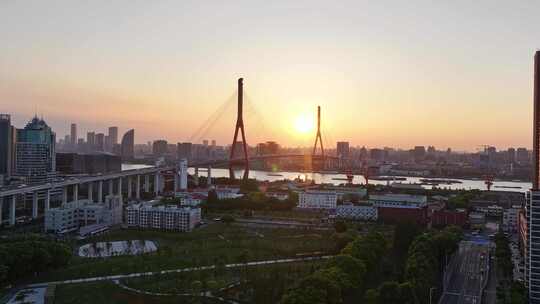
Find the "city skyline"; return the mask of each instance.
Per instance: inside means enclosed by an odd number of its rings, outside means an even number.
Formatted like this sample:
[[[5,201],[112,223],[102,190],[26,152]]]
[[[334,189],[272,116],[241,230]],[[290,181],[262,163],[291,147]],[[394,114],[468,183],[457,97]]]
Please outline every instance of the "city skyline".
[[[348,141],[353,145],[408,148],[417,145],[448,147],[458,150],[475,151],[479,145],[489,144],[499,148],[524,146],[530,149],[532,84],[532,53],[537,47],[534,30],[539,24],[533,12],[540,10],[538,3],[492,5],[488,2],[443,4],[419,2],[417,6],[388,2],[381,4],[351,2],[331,6],[316,2],[307,5],[279,2],[271,4],[220,4],[126,3],[121,1],[105,8],[91,3],[36,3],[31,8],[13,1],[0,4],[0,16],[7,26],[0,29],[0,35],[10,42],[0,60],[0,106],[12,116],[13,125],[22,125],[36,112],[43,115],[58,135],[69,133],[69,123],[74,121],[84,130],[105,130],[111,124],[123,130],[137,129],[136,143],[163,138],[171,142],[185,142],[201,124],[234,92],[236,78],[246,78],[247,107],[252,102],[263,120],[246,115],[246,135],[249,145],[274,139],[287,146],[310,146],[314,135],[296,122],[316,115],[316,106],[321,104],[323,113],[323,141]],[[228,112],[216,124],[211,137],[223,145],[230,144],[234,116]],[[511,116],[506,109],[510,103],[513,110]],[[266,108],[271,102],[272,112]]]

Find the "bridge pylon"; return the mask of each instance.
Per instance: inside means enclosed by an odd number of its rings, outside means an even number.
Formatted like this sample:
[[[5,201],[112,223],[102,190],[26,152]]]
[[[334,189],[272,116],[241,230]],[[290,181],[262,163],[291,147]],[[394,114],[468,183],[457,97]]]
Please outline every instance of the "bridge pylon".
[[[243,153],[244,159],[244,170],[243,179],[247,180],[249,176],[249,165],[247,145],[245,134],[243,119],[243,78],[238,78],[238,99],[237,116],[237,120],[233,140],[231,147],[229,161],[229,170],[230,178],[233,179],[235,178],[233,167],[233,162],[236,146],[238,144],[237,140],[239,131],[241,132]]]
[[[317,129],[315,141],[313,148],[312,157],[312,163],[316,153],[317,147],[317,143],[321,144],[320,145],[321,153],[323,167],[324,169],[325,157],[323,145],[321,133],[320,123],[321,117],[321,108],[319,105],[317,108]]]

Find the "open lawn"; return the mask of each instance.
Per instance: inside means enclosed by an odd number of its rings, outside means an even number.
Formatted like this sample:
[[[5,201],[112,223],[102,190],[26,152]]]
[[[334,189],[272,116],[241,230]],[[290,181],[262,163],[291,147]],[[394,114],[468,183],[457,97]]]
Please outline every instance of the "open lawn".
[[[330,253],[336,248],[332,237],[332,231],[312,231],[301,229],[273,229],[251,228],[219,223],[212,223],[207,226],[195,230],[189,233],[169,232],[145,230],[117,230],[84,242],[130,240],[151,240],[156,242],[159,248],[156,253],[137,256],[122,256],[107,258],[90,259],[75,257],[67,267],[40,275],[34,281],[39,282],[52,281],[108,275],[174,269],[195,266],[213,265],[217,262],[230,263],[300,256],[315,252],[323,252]]]
[[[130,292],[123,289],[112,282],[108,281],[95,283],[62,285],[57,287],[55,295],[55,304],[93,304],[97,303],[104,304],[129,304],[134,303],[157,304],[173,304],[182,303],[214,304],[222,302],[209,299],[195,299],[190,297],[170,296],[155,296],[143,295]]]
[[[211,304],[220,302],[209,298],[196,298],[185,296],[177,296],[173,294],[192,293],[198,293],[202,291],[212,291],[214,295],[242,301],[246,303],[255,303],[268,304],[278,302],[284,292],[293,285],[299,279],[308,275],[320,267],[322,261],[313,261],[275,265],[264,265],[252,267],[233,269],[220,269],[187,273],[178,273],[137,278],[126,279],[120,282],[130,288],[153,293],[172,294],[168,295],[152,296],[127,290],[110,281],[92,283],[57,285],[55,297],[55,304],[79,303],[96,303],[111,304],[134,303],[188,303]],[[219,290],[226,286],[230,287],[226,291],[220,292]],[[234,285],[241,282],[241,286]]]

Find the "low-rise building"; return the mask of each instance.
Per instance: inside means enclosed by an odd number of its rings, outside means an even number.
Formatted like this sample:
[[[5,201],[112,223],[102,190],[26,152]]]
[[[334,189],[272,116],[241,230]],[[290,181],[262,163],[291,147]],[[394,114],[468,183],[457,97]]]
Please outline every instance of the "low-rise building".
[[[400,207],[421,208],[427,206],[427,196],[423,195],[396,194],[395,194],[385,194],[381,195],[369,195],[369,202],[378,207]]]
[[[284,201],[288,199],[289,198],[289,194],[288,191],[284,191],[280,192],[276,191],[270,191],[265,193],[265,195],[268,197],[274,198],[280,201]]]
[[[82,200],[71,202],[56,208],[51,208],[45,211],[45,231],[61,234],[77,231],[82,227],[90,226],[95,224],[114,225],[122,223],[122,202],[120,196],[108,195],[103,203],[94,203],[88,200]]]
[[[200,205],[201,203],[207,199],[207,195],[202,194],[198,193],[182,192],[175,192],[175,197],[179,198],[181,206],[185,206],[196,207]]]
[[[376,221],[378,217],[378,209],[372,205],[367,203],[361,204],[345,203],[337,206],[336,211],[336,217],[341,218],[357,220],[361,220]]]
[[[201,213],[200,208],[171,206],[155,206],[143,203],[134,204],[126,208],[127,227],[149,228],[185,232],[193,230],[201,220]]]
[[[427,197],[422,195],[394,194],[386,194],[382,195],[370,195],[369,201],[373,206],[378,208],[378,218],[385,222],[401,222],[405,221],[410,222],[414,222],[422,225],[426,224],[428,219],[427,214]]]
[[[337,201],[337,195],[335,191],[319,190],[308,190],[300,193],[299,194],[298,208],[304,209],[323,210],[332,210],[336,209]]]
[[[478,229],[483,228],[486,222],[486,217],[485,213],[477,212],[471,212],[469,215],[469,222],[471,226],[471,228],[476,229]]]
[[[464,227],[467,221],[467,211],[464,209],[449,210],[445,209],[438,210],[434,210],[431,214],[431,224],[436,227],[440,227],[450,225],[454,225]]]
[[[522,208],[518,205],[515,205],[503,211],[503,217],[502,226],[503,230],[507,232],[514,233],[518,231],[518,219],[519,213]]]

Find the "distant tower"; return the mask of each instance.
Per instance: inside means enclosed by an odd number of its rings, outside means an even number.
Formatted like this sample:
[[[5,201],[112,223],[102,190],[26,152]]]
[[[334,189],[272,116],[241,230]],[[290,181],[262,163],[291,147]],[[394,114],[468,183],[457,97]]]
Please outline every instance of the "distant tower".
[[[316,154],[317,142],[320,142],[321,154],[324,160],[324,150],[323,145],[320,128],[320,124],[321,110],[320,106],[318,106],[317,119],[317,130],[315,142],[313,147],[313,151],[312,155],[314,155]]]
[[[77,125],[74,123],[71,124],[70,139],[71,145],[74,147],[77,143],[78,138],[77,137]]]
[[[243,78],[238,78],[238,99],[237,120],[232,144],[230,152],[230,159],[229,168],[230,178],[233,179],[235,178],[233,168],[233,163],[231,162],[234,158],[234,154],[235,150],[237,144],[237,139],[239,130],[241,131],[242,141],[242,145],[244,157],[244,173],[243,178],[244,180],[248,179],[249,173],[249,163],[248,156],[247,145],[244,128],[243,117]]]
[[[187,178],[188,172],[187,174],[188,167],[188,163],[187,159],[181,159],[178,164],[177,173],[179,175],[179,179],[177,187],[180,191],[186,191],[187,189]]]

